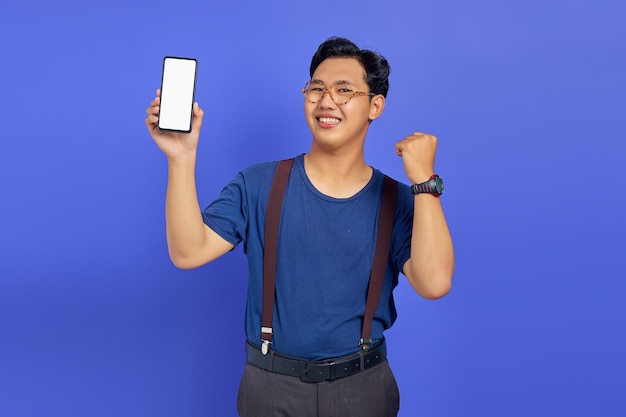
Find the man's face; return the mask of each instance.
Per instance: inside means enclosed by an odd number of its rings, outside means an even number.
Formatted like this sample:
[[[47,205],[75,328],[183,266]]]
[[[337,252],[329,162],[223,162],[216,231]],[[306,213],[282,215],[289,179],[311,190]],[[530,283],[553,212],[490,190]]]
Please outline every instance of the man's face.
[[[371,102],[368,95],[355,95],[345,104],[337,104],[327,91],[318,102],[312,103],[305,98],[304,103],[305,117],[315,141],[324,146],[337,147],[349,143],[362,144],[364,140],[370,120],[377,118],[381,111],[380,100],[384,104],[383,96],[376,96]],[[319,91],[333,87],[337,90],[343,88],[361,92],[370,92],[365,79],[365,71],[361,64],[354,58],[328,58],[319,65],[312,77],[311,86]],[[335,94],[336,101],[340,103],[343,101]]]

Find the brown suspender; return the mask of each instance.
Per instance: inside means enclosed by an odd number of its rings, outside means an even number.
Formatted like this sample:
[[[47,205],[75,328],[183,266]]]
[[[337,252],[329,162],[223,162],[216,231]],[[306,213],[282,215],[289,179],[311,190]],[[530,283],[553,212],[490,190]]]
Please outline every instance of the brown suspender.
[[[372,343],[371,334],[371,327],[373,318],[378,306],[382,290],[390,246],[395,213],[395,208],[398,190],[398,182],[385,175],[384,180],[380,214],[379,215],[376,245],[375,253],[370,276],[366,308],[362,330],[362,334],[359,345],[366,349]]]
[[[270,192],[266,212],[264,243],[264,267],[261,338],[263,342],[261,348],[263,354],[267,354],[273,333],[272,327],[275,291],[275,282],[279,225],[284,196],[294,159],[279,161]],[[359,344],[365,351],[372,342],[371,335],[372,321],[380,300],[389,252],[393,225],[398,188],[398,182],[385,175],[378,225],[376,247],[369,283],[366,306],[361,337]]]
[[[263,340],[262,349],[263,354],[267,354],[269,345],[272,341],[273,332],[272,328],[275,292],[275,282],[280,215],[282,210],[283,200],[294,159],[280,161],[278,165],[270,191],[266,212],[264,239],[263,299],[262,304],[262,316],[261,339]]]

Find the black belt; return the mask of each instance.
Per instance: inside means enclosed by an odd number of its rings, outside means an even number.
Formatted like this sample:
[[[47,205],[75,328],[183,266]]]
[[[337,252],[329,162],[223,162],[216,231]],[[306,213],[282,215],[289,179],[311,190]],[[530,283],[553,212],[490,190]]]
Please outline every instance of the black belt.
[[[271,372],[298,377],[305,382],[320,382],[345,377],[368,369],[386,360],[386,345],[384,339],[366,351],[362,350],[356,353],[343,357],[321,361],[309,361],[282,355],[271,350],[265,355],[261,352],[260,347],[253,344],[248,341],[246,345],[247,362],[253,365]]]

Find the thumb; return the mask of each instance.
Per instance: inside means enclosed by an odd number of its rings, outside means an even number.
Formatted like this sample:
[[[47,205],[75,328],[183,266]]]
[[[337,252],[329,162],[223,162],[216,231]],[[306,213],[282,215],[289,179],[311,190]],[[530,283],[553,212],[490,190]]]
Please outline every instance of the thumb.
[[[193,130],[199,130],[202,124],[203,116],[204,116],[204,112],[199,106],[198,102],[194,102],[193,107],[192,129]]]

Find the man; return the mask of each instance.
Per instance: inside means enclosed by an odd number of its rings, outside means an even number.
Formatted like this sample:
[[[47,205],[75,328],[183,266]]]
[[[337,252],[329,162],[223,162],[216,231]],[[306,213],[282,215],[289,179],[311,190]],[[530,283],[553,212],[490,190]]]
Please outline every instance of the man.
[[[388,87],[389,63],[381,55],[358,47],[344,38],[331,38],[320,45],[311,62],[309,82],[303,87],[305,118],[313,136],[309,152],[295,157],[283,199],[277,250],[272,323],[262,323],[265,215],[278,162],[259,163],[242,171],[203,212],[199,207],[194,176],[198,139],[204,113],[195,102],[191,134],[177,134],[158,130],[159,91],[147,111],[146,123],[155,142],[167,156],[169,170],[166,203],[167,242],[171,259],[180,268],[195,268],[220,257],[242,242],[249,262],[249,285],[245,323],[248,359],[239,389],[238,409],[241,416],[396,416],[400,404],[396,382],[387,362],[383,331],[392,325],[396,317],[392,294],[401,271],[418,294],[429,299],[438,299],[449,292],[454,266],[453,244],[440,202],[441,182],[433,170],[437,140],[433,135],[416,132],[395,144],[395,151],[402,159],[407,178],[414,186],[399,184],[390,247],[384,258],[384,279],[371,325],[371,339],[362,337],[370,276],[377,240],[377,228],[385,175],[364,162],[364,144],[369,125],[383,113]]]

